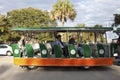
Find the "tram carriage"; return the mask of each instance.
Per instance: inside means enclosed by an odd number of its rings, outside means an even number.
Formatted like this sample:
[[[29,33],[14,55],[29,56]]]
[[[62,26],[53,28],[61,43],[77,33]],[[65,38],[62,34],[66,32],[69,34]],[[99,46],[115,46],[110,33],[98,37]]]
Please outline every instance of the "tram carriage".
[[[83,57],[77,57],[78,53],[74,45],[70,44],[67,44],[67,46],[69,57],[65,58],[64,56],[63,58],[63,52],[60,46],[55,44],[52,45],[53,50],[54,56],[50,56],[49,50],[48,50],[47,46],[43,43],[39,43],[39,54],[36,58],[35,55],[34,50],[31,44],[26,44],[25,48],[26,54],[23,58],[21,55],[21,53],[20,49],[17,44],[12,44],[12,47],[14,59],[14,64],[20,66],[28,66],[26,67],[33,66],[40,66],[44,67],[51,66],[84,66],[111,66],[113,63],[113,56],[111,48],[111,44],[107,44],[100,43],[92,44],[82,43],[83,52]],[[49,32],[53,33],[60,32],[65,32],[69,34],[69,32],[97,32],[104,33],[104,35],[107,31],[111,31],[112,29],[113,28],[104,27],[100,28],[88,27],[80,28],[82,27],[43,27],[41,28],[12,28],[12,31],[21,32],[30,33],[28,32],[37,33],[35,32],[40,33]],[[94,48],[96,48],[96,51],[94,51]]]

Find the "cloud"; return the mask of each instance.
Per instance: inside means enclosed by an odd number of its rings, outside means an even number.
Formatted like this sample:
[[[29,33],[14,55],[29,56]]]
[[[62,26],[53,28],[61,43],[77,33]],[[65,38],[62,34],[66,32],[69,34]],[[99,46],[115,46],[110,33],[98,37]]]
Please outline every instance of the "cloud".
[[[3,9],[0,8],[0,12],[4,14],[8,12],[9,11],[16,9],[19,9],[28,7],[32,7],[45,10],[50,10],[52,8],[52,4],[56,2],[56,0],[10,0],[9,2],[4,0],[0,0],[0,7],[3,7],[1,8]]]
[[[3,6],[0,6],[0,10],[3,9]]]
[[[79,22],[86,23],[87,25],[91,25],[100,24],[105,25],[105,21],[106,22],[111,19],[113,19],[113,14],[116,13],[116,10],[120,9],[119,4],[120,6],[120,1],[116,0],[85,0],[83,1],[74,3],[77,5],[76,8],[78,14],[77,19],[79,19]]]

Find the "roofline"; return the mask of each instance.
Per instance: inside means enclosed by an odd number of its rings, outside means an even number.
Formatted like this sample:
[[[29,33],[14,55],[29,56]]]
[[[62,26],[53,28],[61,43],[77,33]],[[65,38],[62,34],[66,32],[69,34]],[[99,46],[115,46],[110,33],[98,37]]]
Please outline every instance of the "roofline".
[[[102,32],[111,31],[114,29],[111,27],[101,27],[103,28],[99,27],[47,27],[33,28],[35,27],[27,28],[20,28],[17,27],[13,28],[10,30],[15,31],[26,32],[24,31],[31,32]]]

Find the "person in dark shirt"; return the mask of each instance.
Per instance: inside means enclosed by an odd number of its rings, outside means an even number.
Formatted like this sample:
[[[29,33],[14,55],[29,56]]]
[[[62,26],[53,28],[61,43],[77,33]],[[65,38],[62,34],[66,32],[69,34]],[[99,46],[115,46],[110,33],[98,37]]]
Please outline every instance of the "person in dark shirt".
[[[68,43],[71,44],[76,45],[77,43],[75,41],[76,37],[77,36],[73,35],[72,36],[71,35]]]
[[[26,40],[24,35],[22,35],[20,41],[19,42],[19,46],[21,50],[21,57],[25,56],[26,54],[26,49],[25,51],[26,46],[25,48],[26,42]]]
[[[81,58],[83,56],[83,52],[82,45],[81,44],[77,44],[75,40],[76,39],[76,35],[72,35],[72,37],[71,35],[68,43],[71,44],[75,45],[78,52],[78,54]],[[76,47],[76,45],[77,45],[77,46]]]

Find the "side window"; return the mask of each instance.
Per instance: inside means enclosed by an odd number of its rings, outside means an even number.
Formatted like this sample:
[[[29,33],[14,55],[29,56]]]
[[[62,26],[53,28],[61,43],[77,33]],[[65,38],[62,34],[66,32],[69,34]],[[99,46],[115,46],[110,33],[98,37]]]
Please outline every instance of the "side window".
[[[7,48],[7,46],[0,46],[0,48]]]

